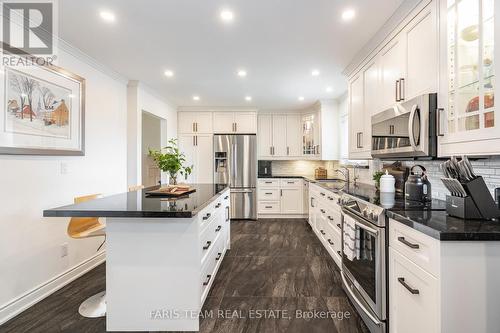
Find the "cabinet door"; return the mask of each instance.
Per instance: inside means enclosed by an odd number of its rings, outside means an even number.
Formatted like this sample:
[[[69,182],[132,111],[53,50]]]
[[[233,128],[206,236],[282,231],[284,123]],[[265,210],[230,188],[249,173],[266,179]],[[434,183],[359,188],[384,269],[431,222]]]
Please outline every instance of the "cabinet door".
[[[366,117],[370,118],[372,116],[384,110],[380,108],[380,93],[379,95],[380,87],[380,66],[377,60],[367,66],[363,73],[364,81],[364,103],[365,107]]]
[[[438,280],[402,255],[394,249],[390,248],[389,253],[389,276],[390,332],[393,333],[436,333],[440,332],[439,325],[439,295]]]
[[[302,199],[303,201],[302,192],[302,187],[298,188],[283,188],[280,190],[281,194],[281,200],[280,204],[281,210],[281,214],[302,214]]]
[[[197,165],[195,165],[196,161],[195,139],[195,135],[182,135],[182,134],[178,136],[178,144],[180,152],[184,154],[186,159],[185,165],[189,166],[193,166],[193,173],[186,179],[179,175],[178,181],[181,182],[192,183],[196,183],[196,175],[199,171]]]
[[[234,117],[235,127],[236,133],[248,134],[252,134],[256,133],[256,128],[257,118],[256,113],[252,112],[248,113],[240,112],[236,112]]]
[[[363,76],[359,76],[350,81],[349,94],[350,103],[349,112],[349,152],[350,158],[353,153],[359,152],[362,148],[361,140],[362,140],[364,126],[363,123],[363,115],[364,111],[363,98]]]
[[[193,112],[178,112],[177,116],[178,118],[178,133],[183,134],[195,133],[195,124],[196,114]]]
[[[213,151],[213,139],[212,135],[203,134],[201,135],[197,135],[195,140],[196,146],[196,160],[195,164],[196,182],[204,184],[209,183],[213,183],[214,176],[213,167],[214,160]]]
[[[211,112],[200,112],[196,114],[195,120],[196,126],[195,124],[196,133],[205,134],[212,134],[213,132],[213,127],[212,125],[213,117]]]
[[[287,155],[286,127],[286,121],[287,115],[273,115],[272,137],[273,145],[273,156],[278,157],[286,157]]]
[[[257,139],[258,139],[258,157],[270,158],[272,155],[272,115],[268,114],[269,115],[258,115],[258,129],[257,133],[258,135]]]
[[[406,58],[405,41],[404,36],[400,36],[386,46],[382,53],[380,60],[381,70],[381,90],[380,94],[382,103],[381,104],[382,110],[392,107],[397,101],[397,87],[399,90],[398,81],[405,78]],[[399,95],[405,96],[404,87]],[[405,82],[401,85],[404,86]]]
[[[302,142],[301,129],[301,115],[287,115],[286,124],[286,132],[287,152],[287,156],[292,157],[301,157],[301,146]]]
[[[213,129],[215,134],[224,134],[233,133],[234,131],[234,113],[232,112],[214,112],[213,115]]]
[[[406,99],[411,99],[419,95],[426,93],[435,93],[437,90],[437,82],[438,78],[437,71],[437,25],[435,4],[431,3],[411,22],[409,28],[405,31],[407,47],[407,66]]]

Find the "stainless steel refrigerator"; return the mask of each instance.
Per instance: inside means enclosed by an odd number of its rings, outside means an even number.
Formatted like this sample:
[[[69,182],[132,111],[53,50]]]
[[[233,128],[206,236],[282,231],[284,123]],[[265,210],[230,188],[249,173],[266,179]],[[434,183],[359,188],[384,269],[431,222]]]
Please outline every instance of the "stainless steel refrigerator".
[[[251,219],[255,220],[257,217],[256,200],[257,148],[255,135],[214,135],[214,183],[220,183],[229,184],[231,193],[231,219]]]

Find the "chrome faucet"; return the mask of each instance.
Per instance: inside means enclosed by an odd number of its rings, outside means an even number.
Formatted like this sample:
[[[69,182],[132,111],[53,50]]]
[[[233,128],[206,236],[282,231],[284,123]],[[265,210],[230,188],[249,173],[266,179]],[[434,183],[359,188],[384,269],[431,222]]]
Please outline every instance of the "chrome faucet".
[[[350,178],[350,172],[348,168],[346,167],[341,167],[340,169],[336,169],[335,171],[342,174],[344,177],[345,183],[346,181],[347,186],[349,186]]]

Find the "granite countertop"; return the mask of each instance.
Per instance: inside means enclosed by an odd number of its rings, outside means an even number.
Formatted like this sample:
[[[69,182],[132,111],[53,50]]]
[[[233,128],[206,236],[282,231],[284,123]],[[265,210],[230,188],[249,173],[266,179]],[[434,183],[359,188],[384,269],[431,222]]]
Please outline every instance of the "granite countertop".
[[[194,216],[201,210],[218,198],[220,193],[229,187],[224,184],[189,184],[197,190],[187,196],[178,198],[152,197],[148,197],[146,192],[160,188],[156,186],[141,190],[113,195],[78,204],[69,205],[43,211],[43,217],[109,217],[148,218],[190,218]]]
[[[443,241],[500,241],[500,221],[482,220],[469,220],[452,217],[447,215],[446,211],[388,211],[387,216],[414,229],[434,238]]]

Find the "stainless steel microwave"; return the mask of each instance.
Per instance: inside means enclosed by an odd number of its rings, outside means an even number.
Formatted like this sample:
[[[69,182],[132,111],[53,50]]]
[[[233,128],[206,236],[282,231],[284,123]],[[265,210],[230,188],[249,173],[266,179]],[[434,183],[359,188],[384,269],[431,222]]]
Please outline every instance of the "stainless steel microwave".
[[[437,157],[437,123],[436,119],[437,99],[437,93],[422,95],[406,102],[396,104],[395,106],[372,117],[372,156],[375,158],[427,158],[431,159]]]

